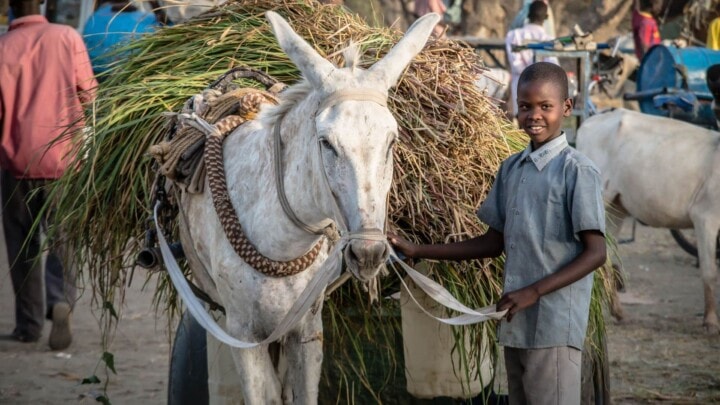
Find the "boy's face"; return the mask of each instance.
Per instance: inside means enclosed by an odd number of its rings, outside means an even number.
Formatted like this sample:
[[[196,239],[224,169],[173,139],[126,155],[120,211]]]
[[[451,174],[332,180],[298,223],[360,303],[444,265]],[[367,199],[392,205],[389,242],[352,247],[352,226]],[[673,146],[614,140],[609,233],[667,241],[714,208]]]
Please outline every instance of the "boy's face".
[[[520,126],[531,138],[533,149],[537,149],[542,145],[559,136],[561,132],[561,127],[564,117],[569,116],[572,110],[572,100],[564,97],[564,93],[559,86],[552,82],[543,80],[536,80],[518,84],[518,114],[517,118]]]

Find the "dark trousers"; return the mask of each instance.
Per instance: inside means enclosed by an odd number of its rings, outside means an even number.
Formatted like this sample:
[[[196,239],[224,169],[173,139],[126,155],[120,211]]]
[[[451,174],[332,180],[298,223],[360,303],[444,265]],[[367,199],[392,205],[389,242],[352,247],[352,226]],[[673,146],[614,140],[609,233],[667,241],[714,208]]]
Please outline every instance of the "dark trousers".
[[[42,187],[47,184],[48,180],[35,180],[17,179],[7,172],[2,171],[0,185],[2,196],[2,213],[4,232],[12,282],[15,295],[16,333],[36,337],[40,336],[45,318],[51,319],[52,307],[59,302],[66,302],[73,306],[76,297],[75,276],[72,266],[68,266],[68,271],[64,271],[62,259],[65,249],[51,240],[41,241],[41,228],[45,230],[49,216],[41,212],[47,198],[47,193]],[[41,247],[48,246],[44,272],[41,256]],[[33,228],[33,224],[40,215],[44,215],[39,226]]]

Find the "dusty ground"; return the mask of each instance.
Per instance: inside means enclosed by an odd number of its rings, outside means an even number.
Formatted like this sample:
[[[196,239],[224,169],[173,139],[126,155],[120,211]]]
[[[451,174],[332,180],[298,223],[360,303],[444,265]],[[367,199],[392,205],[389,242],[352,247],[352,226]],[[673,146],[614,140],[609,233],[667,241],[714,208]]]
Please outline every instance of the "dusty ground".
[[[98,320],[91,310],[91,299],[89,291],[81,295],[73,316],[73,345],[61,352],[52,352],[47,345],[50,323],[46,323],[42,339],[36,343],[19,343],[8,338],[14,326],[14,302],[11,282],[6,263],[4,241],[0,247],[2,252],[0,278],[0,404],[69,404],[74,403],[97,404],[94,398],[102,393],[102,384],[79,384],[84,379],[96,375],[103,383],[108,381],[100,359],[102,352]],[[108,395],[113,404],[162,404],[166,403],[170,343],[164,318],[156,318],[151,301],[151,292],[141,290],[142,279],[136,272],[135,279],[128,291],[121,328],[116,334],[109,351],[113,353],[117,375],[113,375],[107,388]]]
[[[677,247],[667,231],[638,226],[637,241],[620,247],[629,276],[627,290],[621,297],[624,302],[628,320],[621,324],[609,322],[609,350],[611,366],[613,396],[617,404],[673,403],[704,403],[720,402],[720,336],[704,336],[702,329],[702,286],[694,260]],[[45,338],[37,344],[21,344],[6,339],[13,326],[13,300],[9,278],[4,265],[0,278],[0,336],[0,376],[0,404],[17,404],[96,403],[91,398],[94,391],[100,391],[100,385],[79,385],[81,379],[96,374],[105,381],[102,369],[98,364],[101,352],[97,322],[89,308],[89,294],[83,295],[75,315],[75,343],[63,353],[49,351]],[[150,301],[150,293],[142,292],[137,278],[129,293],[121,331],[117,333],[112,348],[118,375],[112,377],[108,391],[113,404],[164,404],[166,399],[169,346],[166,335],[164,319],[156,320]],[[630,229],[626,226],[624,234],[628,234]],[[0,257],[0,263],[5,263],[4,257]]]
[[[628,319],[620,324],[609,321],[609,349],[613,396],[616,403],[631,404],[664,402],[673,404],[684,403],[720,403],[720,335],[708,336],[703,333],[702,323],[703,307],[703,289],[696,261],[677,246],[668,231],[648,228],[638,225],[635,242],[620,247],[628,277],[627,291],[621,296]],[[630,235],[630,226],[626,224],[623,234]],[[720,284],[716,284],[716,290],[720,291]]]

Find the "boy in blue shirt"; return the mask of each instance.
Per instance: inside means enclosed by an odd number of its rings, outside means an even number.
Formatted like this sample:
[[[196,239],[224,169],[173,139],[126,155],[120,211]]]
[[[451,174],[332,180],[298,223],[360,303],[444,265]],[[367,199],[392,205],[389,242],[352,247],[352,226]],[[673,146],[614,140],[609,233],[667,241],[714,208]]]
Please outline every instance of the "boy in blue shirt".
[[[600,173],[591,161],[568,144],[561,128],[562,120],[572,112],[572,101],[568,96],[568,85],[566,72],[555,64],[540,62],[528,67],[520,76],[518,86],[518,123],[532,140],[526,149],[511,156],[502,163],[490,192],[478,211],[479,218],[490,227],[485,234],[462,242],[431,245],[417,245],[392,234],[388,238],[395,248],[409,257],[442,260],[459,260],[496,257],[506,252],[503,295],[497,305],[498,310],[509,310],[499,326],[498,339],[503,346],[508,378],[510,404],[580,404],[581,352],[587,327],[594,270],[604,264],[606,257],[604,208]]]

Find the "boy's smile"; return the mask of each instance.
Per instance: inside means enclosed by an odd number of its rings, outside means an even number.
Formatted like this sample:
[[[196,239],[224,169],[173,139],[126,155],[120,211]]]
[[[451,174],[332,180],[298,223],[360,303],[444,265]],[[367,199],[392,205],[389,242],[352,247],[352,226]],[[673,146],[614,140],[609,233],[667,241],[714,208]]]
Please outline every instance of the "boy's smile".
[[[537,148],[560,135],[560,129],[564,118],[570,115],[572,108],[572,100],[564,97],[565,93],[557,85],[550,81],[536,80],[518,84],[518,122],[520,126],[531,138],[533,149]]]

